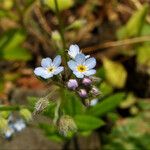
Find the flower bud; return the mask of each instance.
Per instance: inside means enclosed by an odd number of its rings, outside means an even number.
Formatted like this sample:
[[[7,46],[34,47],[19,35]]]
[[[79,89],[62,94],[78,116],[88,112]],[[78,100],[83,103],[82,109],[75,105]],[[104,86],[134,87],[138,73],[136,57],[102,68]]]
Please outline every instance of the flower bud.
[[[54,41],[61,41],[61,37],[58,31],[53,31],[51,36]]]
[[[34,115],[35,114],[36,114],[41,112],[48,106],[49,102],[47,98],[40,98],[35,105]]]
[[[72,24],[67,27],[68,30],[73,29],[79,29],[83,27],[86,23],[86,20],[82,19],[78,20],[75,20]]]
[[[90,105],[90,101],[87,97],[87,99],[82,99],[82,103],[87,107],[91,106]]]
[[[80,89],[79,92],[78,92],[81,98],[87,98],[88,95],[86,90],[84,89]]]
[[[32,116],[31,112],[27,109],[24,108],[20,110],[20,114],[26,122],[30,122],[28,121],[32,120]]]
[[[82,82],[83,85],[87,86],[91,85],[92,81],[92,80],[88,78],[84,78]]]
[[[59,133],[65,136],[67,136],[68,132],[73,131],[74,133],[75,131],[76,133],[77,127],[72,117],[71,117],[67,115],[63,115],[63,117],[62,115],[58,121],[58,127]]]
[[[98,99],[92,99],[90,102],[90,106],[94,106],[98,103]]]
[[[100,94],[100,93],[99,89],[94,86],[93,86],[91,90],[91,93],[95,96],[101,95]]]
[[[70,79],[67,83],[67,87],[72,90],[74,90],[78,87],[78,83],[76,79]]]
[[[8,121],[5,119],[1,117],[0,118],[0,133],[5,133],[8,128]]]
[[[2,111],[1,113],[0,111],[0,116],[6,119],[9,117],[10,113],[10,111]]]

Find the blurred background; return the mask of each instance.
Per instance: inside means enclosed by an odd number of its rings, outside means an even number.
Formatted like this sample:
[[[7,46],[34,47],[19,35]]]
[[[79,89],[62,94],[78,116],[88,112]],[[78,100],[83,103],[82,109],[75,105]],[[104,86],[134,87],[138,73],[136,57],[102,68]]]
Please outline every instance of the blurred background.
[[[20,120],[15,122],[16,128],[15,133],[10,131],[0,137],[0,150],[39,150],[57,150],[61,149],[94,150],[98,149],[103,150],[129,150],[133,149],[140,150],[148,150],[150,141],[150,10],[150,0],[58,0],[58,5],[62,21],[63,31],[68,49],[71,44],[78,44],[84,53],[93,56],[97,59],[97,72],[96,76],[101,79],[98,87],[101,92],[101,99],[94,99],[87,113],[92,116],[86,116],[86,114],[79,110],[83,117],[75,116],[75,121],[80,131],[74,136],[63,137],[54,129],[49,118],[53,109],[53,105],[43,114],[33,117],[31,121],[27,122]],[[0,116],[12,123],[12,114],[16,116],[17,105],[25,105],[29,106],[29,110],[26,114],[30,119],[36,98],[43,96],[53,88],[37,79],[33,73],[33,69],[40,64],[41,59],[45,57],[54,57],[59,49],[63,47],[59,31],[59,23],[55,9],[55,5],[54,0],[0,0],[0,106],[16,106],[10,107],[9,111],[4,111],[0,108]],[[76,108],[78,109],[85,106],[75,103],[68,106],[70,110]],[[2,120],[0,120],[0,131],[2,127]],[[20,116],[26,117],[20,111]],[[73,101],[73,97],[68,97]]]

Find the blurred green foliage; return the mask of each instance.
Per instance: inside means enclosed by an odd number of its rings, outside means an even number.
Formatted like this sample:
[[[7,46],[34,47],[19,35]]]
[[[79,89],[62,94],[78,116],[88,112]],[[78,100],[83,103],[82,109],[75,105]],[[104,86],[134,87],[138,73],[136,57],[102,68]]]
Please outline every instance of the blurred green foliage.
[[[32,56],[31,58],[31,53],[26,49],[21,46],[21,44],[25,41],[26,37],[26,35],[25,31],[18,29],[13,29],[6,31],[0,38],[0,50],[1,48],[0,55],[0,59],[11,60],[17,60],[26,61],[31,60]]]
[[[145,22],[145,19],[149,9],[149,5],[148,4],[144,4],[146,5],[143,5],[143,7],[135,12],[128,21],[125,26],[124,26],[119,29],[117,34],[119,39],[121,39],[138,36],[142,34],[141,33],[143,26]]]
[[[124,99],[125,94],[123,93],[118,93],[108,97],[104,98],[101,102],[94,106],[86,110],[85,108],[78,97],[75,96],[73,92],[72,94],[71,92],[66,90],[64,93],[64,101],[63,105],[66,107],[64,107],[64,111],[63,113],[68,115],[72,116],[72,117],[77,125],[78,130],[79,134],[86,136],[94,130],[104,125],[106,123],[100,118],[98,117],[103,116],[106,114],[111,111],[118,106],[120,102]],[[61,139],[71,138],[73,135],[71,134],[70,136],[70,134],[66,137],[64,137],[58,134],[58,132],[54,126],[48,125],[42,122],[39,126],[45,133],[46,135],[47,136],[52,139],[58,141]],[[51,119],[54,118],[54,111],[55,111],[54,107],[55,103],[51,103],[50,101],[49,105],[43,113],[43,115]],[[29,97],[29,105],[31,110],[35,109],[34,108],[34,105],[36,101],[36,98],[32,97]]]
[[[104,150],[128,150],[132,149],[141,150],[148,150],[150,141],[149,142],[150,137],[149,114],[150,116],[149,108],[150,110],[150,105],[148,101],[139,100],[135,95],[129,92],[126,97],[126,93],[124,90],[128,75],[126,69],[122,63],[118,61],[112,60],[109,58],[102,58],[103,64],[97,71],[97,76],[101,78],[102,80],[100,84],[98,84],[99,88],[102,92],[102,95],[99,102],[94,106],[92,106],[86,109],[83,105],[79,98],[72,92],[65,90],[62,92],[63,102],[62,104],[64,109],[62,113],[65,115],[70,115],[74,120],[77,125],[78,129],[78,134],[82,135],[87,136],[97,129],[105,125],[106,123],[103,117],[107,117],[111,119],[113,123],[117,122],[114,126],[111,134],[105,137],[105,141],[107,141],[103,147]],[[12,13],[11,9],[17,5],[11,0],[1,0],[0,2],[3,2],[3,9],[0,9],[0,19],[4,18],[8,18],[18,23],[19,23],[19,27],[8,29],[1,32],[0,39],[0,59],[8,61],[29,61],[33,59],[32,54],[24,45],[28,37],[26,26],[21,21],[25,19],[29,21],[27,17],[19,16],[27,12],[28,12],[30,7],[35,0],[26,0],[24,8],[20,7],[18,10],[21,14]],[[119,30],[118,28],[117,35],[118,40],[121,40],[150,35],[150,24],[146,22],[146,18],[148,14],[149,8],[148,4],[144,4],[143,6],[134,13],[132,15],[125,25],[122,25]],[[139,66],[142,68],[146,68],[145,72],[150,74],[150,42],[144,42],[141,44],[134,44],[131,49],[136,57],[137,66]],[[39,123],[38,127],[42,129],[47,137],[50,139],[58,142],[72,138],[75,134],[71,133],[66,137],[64,137],[58,133],[57,128],[51,124],[44,123]],[[72,0],[58,0],[58,7],[61,12],[74,6],[74,4],[84,4],[86,0],[80,0],[76,1]],[[50,100],[49,104],[47,108],[42,114],[46,117],[52,122],[52,120],[55,116],[55,111],[56,103]],[[130,115],[138,115],[131,118],[123,119],[116,113],[113,112],[118,106],[121,109],[129,109]],[[19,75],[14,75],[4,74],[0,79],[0,91],[3,89],[5,80],[13,80],[19,77]],[[85,22],[82,20],[76,20],[65,29],[72,30],[78,28],[82,28]],[[48,8],[48,10],[55,12],[55,5],[54,0],[41,0],[42,4],[46,5]],[[37,99],[36,97],[28,97],[28,108],[33,112]],[[42,32],[38,25],[32,20],[31,20],[33,27],[38,31],[37,33]],[[60,40],[60,37],[51,37],[54,39],[54,45],[56,42],[55,39]],[[124,92],[114,92],[120,89]],[[3,115],[6,116],[5,112],[3,111]],[[47,38],[50,40],[51,36]],[[53,26],[56,26],[55,22]],[[124,49],[124,54],[126,51]]]
[[[74,0],[58,0],[58,5],[59,11],[62,11],[68,9],[72,6],[73,6],[74,2]],[[43,3],[47,5],[51,10],[55,11],[56,7],[55,4],[55,0],[41,0],[42,2]]]
[[[143,110],[135,117],[125,119],[121,120],[118,120],[112,131],[110,135],[106,136],[106,142],[103,147],[104,150],[126,150],[136,149],[137,150],[147,150],[149,149],[150,137],[150,109],[148,109],[146,108],[148,107],[150,108],[150,102],[148,101],[144,101],[144,100],[139,103],[143,102],[142,103],[142,108]],[[140,103],[139,105],[141,105]]]

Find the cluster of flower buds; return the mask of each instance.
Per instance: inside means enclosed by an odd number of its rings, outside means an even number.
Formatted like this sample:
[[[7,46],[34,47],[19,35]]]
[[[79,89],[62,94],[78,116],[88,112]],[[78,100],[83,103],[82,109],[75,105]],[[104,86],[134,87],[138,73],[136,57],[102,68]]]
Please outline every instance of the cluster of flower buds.
[[[96,65],[96,60],[94,57],[90,57],[90,55],[84,55],[80,50],[78,45],[72,45],[69,47],[68,54],[71,59],[67,62],[68,66],[68,67],[72,72],[74,74],[70,75],[73,77],[70,79],[66,79],[69,81],[65,81],[68,83],[64,83],[67,85],[68,89],[76,91],[78,95],[82,98],[82,99],[84,103],[84,99],[86,99],[86,105],[90,105],[90,103],[87,103],[87,101],[96,97],[100,94],[99,90],[94,86],[94,79],[96,79],[92,76],[96,73],[96,70],[94,68]],[[43,78],[46,79],[52,78],[54,76],[60,74],[65,70],[63,66],[59,66],[61,65],[61,56],[59,55],[52,60],[52,59],[47,57],[47,58],[42,59],[41,63],[41,67],[39,67],[35,68],[34,73],[38,76]],[[40,106],[39,104],[36,106]],[[42,105],[40,108],[43,107]],[[38,108],[35,109],[38,110]]]
[[[91,105],[93,104],[89,104],[93,102],[91,101],[92,100],[88,101],[89,97],[91,99],[93,99],[100,95],[100,93],[99,89],[95,86],[93,84],[92,78],[88,77],[86,77],[81,80],[74,79],[70,79],[67,83],[67,86],[69,89],[74,91],[78,93],[77,94],[81,97],[83,104],[87,105],[86,106]]]

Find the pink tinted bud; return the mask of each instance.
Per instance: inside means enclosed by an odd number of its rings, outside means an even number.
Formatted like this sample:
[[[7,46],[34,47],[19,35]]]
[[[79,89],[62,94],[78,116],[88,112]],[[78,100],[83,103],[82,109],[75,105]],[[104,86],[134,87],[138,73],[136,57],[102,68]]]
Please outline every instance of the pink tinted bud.
[[[99,89],[94,86],[93,88],[92,86],[91,93],[95,96],[101,95],[100,94],[100,93]]]
[[[78,92],[81,98],[86,98],[88,95],[86,90],[84,89],[80,89],[79,92]]]
[[[78,83],[77,80],[73,79],[70,79],[67,83],[67,87],[72,90],[74,90],[78,87]]]
[[[92,81],[92,80],[88,78],[84,78],[82,82],[85,86],[87,86],[91,85]]]

